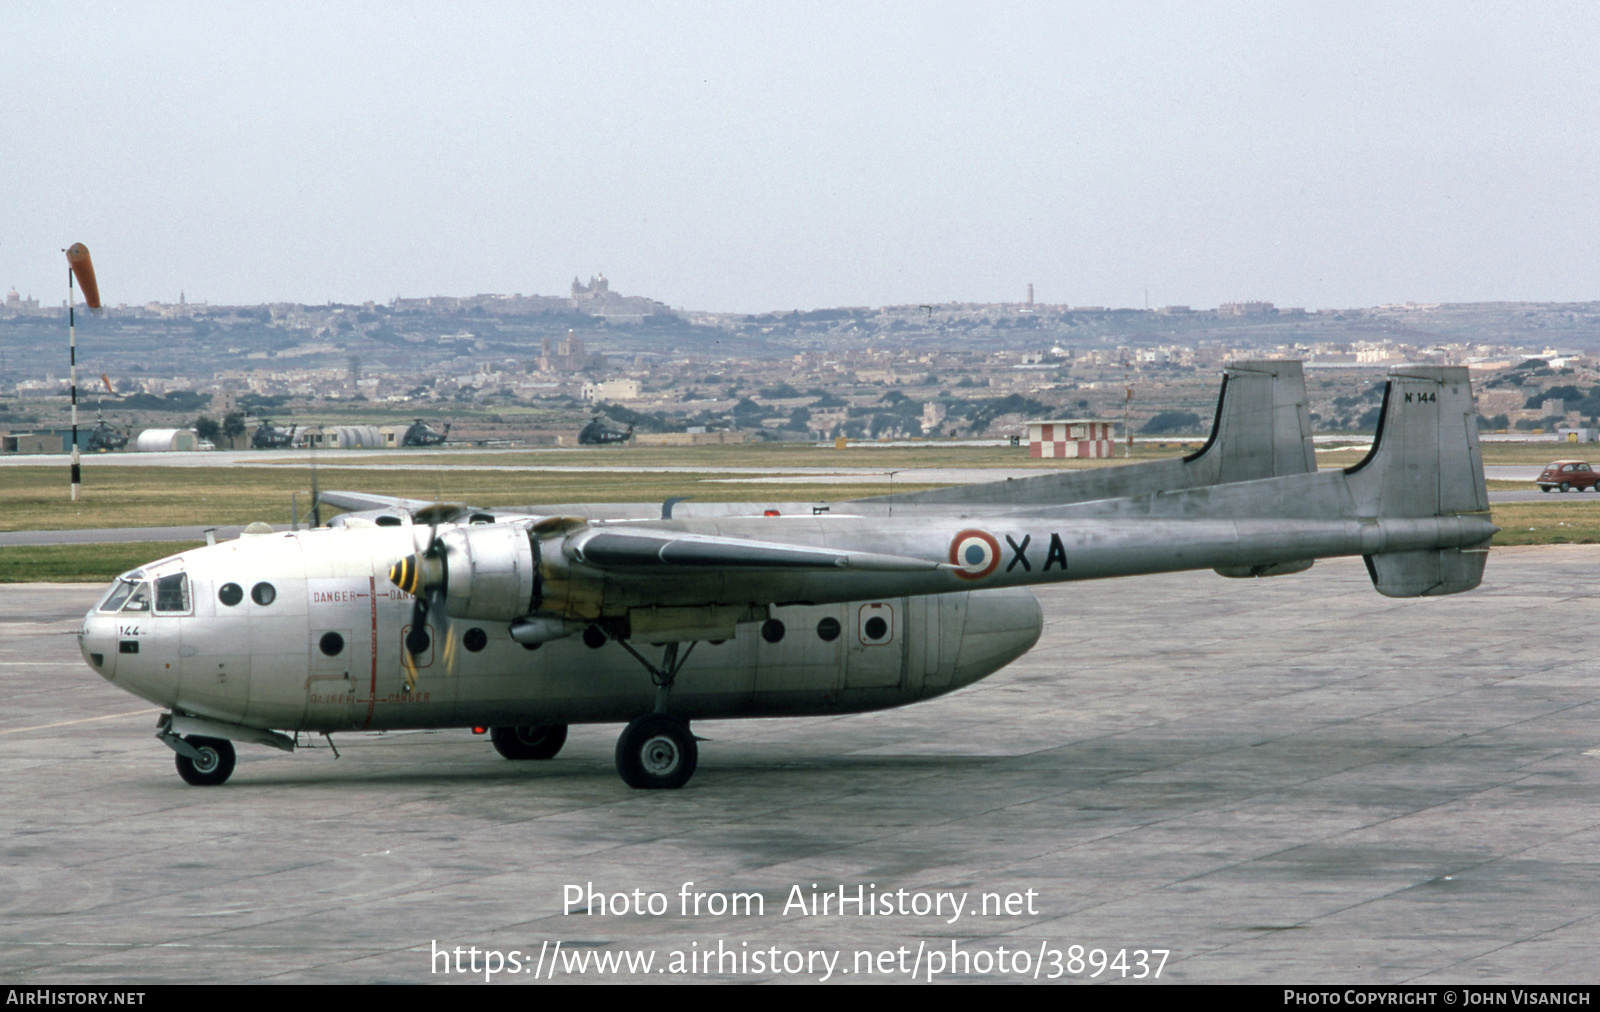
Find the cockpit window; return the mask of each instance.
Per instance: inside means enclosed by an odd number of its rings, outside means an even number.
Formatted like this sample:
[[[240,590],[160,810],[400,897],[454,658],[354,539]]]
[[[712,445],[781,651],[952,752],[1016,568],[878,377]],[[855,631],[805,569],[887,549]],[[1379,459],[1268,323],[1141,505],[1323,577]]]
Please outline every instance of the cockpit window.
[[[113,612],[119,610],[137,585],[127,580],[119,580],[113,586],[111,590],[98,607],[100,611]]]
[[[122,609],[125,612],[149,612],[151,604],[150,599],[150,587],[148,583],[140,583],[133,590]]]
[[[157,612],[187,612],[189,608],[189,595],[186,574],[181,572],[158,578],[155,582],[155,606]]]

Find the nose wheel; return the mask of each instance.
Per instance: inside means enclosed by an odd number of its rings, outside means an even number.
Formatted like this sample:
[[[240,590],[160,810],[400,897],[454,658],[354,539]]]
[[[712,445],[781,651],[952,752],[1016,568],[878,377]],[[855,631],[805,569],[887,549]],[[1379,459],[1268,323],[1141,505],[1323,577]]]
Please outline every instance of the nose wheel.
[[[191,748],[192,755],[179,751],[175,757],[177,771],[184,781],[195,786],[219,785],[227,781],[235,767],[236,755],[233,745],[227,740],[192,735],[184,738],[183,742]]]
[[[616,764],[623,781],[635,789],[673,789],[681,787],[691,778],[697,765],[698,753],[696,740],[686,723],[665,714],[651,714],[636,719],[625,728],[616,745]]]
[[[506,759],[517,760],[544,760],[553,758],[560,750],[567,739],[568,726],[564,724],[537,726],[511,726],[491,728],[490,735],[494,748]]]

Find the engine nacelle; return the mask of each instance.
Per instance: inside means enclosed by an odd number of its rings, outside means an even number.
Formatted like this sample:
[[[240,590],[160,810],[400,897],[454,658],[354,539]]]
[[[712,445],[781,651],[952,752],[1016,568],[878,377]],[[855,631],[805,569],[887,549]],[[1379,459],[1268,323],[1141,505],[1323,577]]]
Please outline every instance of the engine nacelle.
[[[528,530],[519,524],[480,524],[450,530],[439,537],[446,559],[445,607],[451,617],[509,622],[533,610],[537,573],[536,561]]]

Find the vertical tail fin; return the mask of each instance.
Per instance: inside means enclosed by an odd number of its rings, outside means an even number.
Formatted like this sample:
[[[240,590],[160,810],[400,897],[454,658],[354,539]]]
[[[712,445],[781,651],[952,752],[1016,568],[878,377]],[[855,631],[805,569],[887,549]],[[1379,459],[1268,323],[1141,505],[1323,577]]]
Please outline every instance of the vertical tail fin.
[[[1359,515],[1386,518],[1434,517],[1486,512],[1489,508],[1468,369],[1463,367],[1405,366],[1391,371],[1372,451],[1360,462],[1345,470]],[[1471,589],[1481,583],[1489,543],[1469,547],[1389,553],[1364,557],[1375,588],[1386,596],[1405,597],[1449,594]]]
[[[1060,471],[1019,480],[932,490],[894,496],[894,505],[974,504],[1014,507],[1070,504],[1314,472],[1316,468],[1303,370],[1299,361],[1252,361],[1231,363],[1225,369],[1211,436],[1202,448],[1190,456],[1100,468]]]
[[[1227,483],[1314,472],[1316,466],[1302,362],[1272,361],[1231,362],[1226,368],[1211,435],[1200,451],[1183,458],[1193,476],[1189,484],[1194,486]]]

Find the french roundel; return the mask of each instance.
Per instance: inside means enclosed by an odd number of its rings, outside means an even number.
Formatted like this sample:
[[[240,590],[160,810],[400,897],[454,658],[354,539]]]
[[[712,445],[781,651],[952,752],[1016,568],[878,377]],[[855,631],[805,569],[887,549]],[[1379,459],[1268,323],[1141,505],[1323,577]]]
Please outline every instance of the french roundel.
[[[965,579],[977,579],[987,576],[995,570],[1001,557],[998,543],[993,536],[981,530],[970,529],[959,532],[952,541],[949,556],[950,563],[959,567],[955,575]]]

